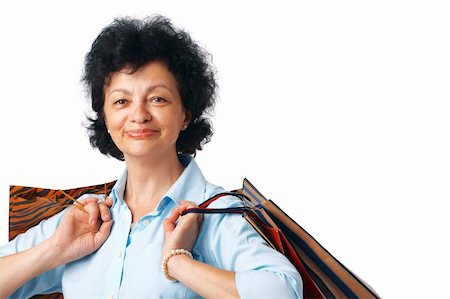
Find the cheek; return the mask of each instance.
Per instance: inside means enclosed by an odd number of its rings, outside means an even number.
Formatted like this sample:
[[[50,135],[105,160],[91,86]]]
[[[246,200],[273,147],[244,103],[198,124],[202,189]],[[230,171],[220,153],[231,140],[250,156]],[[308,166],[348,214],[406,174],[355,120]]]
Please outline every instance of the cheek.
[[[121,127],[124,122],[126,118],[126,117],[123,113],[117,112],[113,112],[115,113],[109,113],[105,115],[105,122],[108,128],[108,129],[112,130],[113,129],[117,129]]]
[[[153,121],[159,123],[163,128],[173,130],[180,128],[180,124],[182,124],[183,120],[181,119],[179,111],[175,111],[171,110],[173,111],[161,111],[153,113]]]

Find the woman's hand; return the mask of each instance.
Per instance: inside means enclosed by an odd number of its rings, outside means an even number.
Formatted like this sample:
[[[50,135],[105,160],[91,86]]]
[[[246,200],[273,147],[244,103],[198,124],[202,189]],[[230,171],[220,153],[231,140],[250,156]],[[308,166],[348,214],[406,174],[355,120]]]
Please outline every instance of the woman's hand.
[[[197,238],[199,228],[203,220],[203,214],[194,213],[186,214],[180,218],[180,214],[188,208],[198,207],[195,203],[187,201],[182,201],[182,204],[175,208],[167,219],[164,220],[163,227],[165,234],[165,243],[163,247],[162,255],[164,256],[173,249],[184,249],[191,251],[194,244]],[[175,222],[179,219],[178,223]]]
[[[76,260],[97,250],[105,241],[109,236],[112,225],[112,220],[109,208],[111,207],[113,202],[112,198],[108,198],[102,203],[97,203],[99,199],[93,198],[77,201],[83,205],[84,211],[74,206],[69,207],[68,210],[62,219],[55,233],[51,238],[58,253],[59,264],[64,264]]]
[[[26,250],[6,256],[0,257],[0,268],[3,272],[0,276],[0,298],[5,298],[9,296],[18,288],[31,279],[58,266],[80,258],[98,249],[103,243],[109,235],[112,224],[111,214],[109,209],[113,202],[112,198],[108,198],[104,203],[97,204],[98,199],[92,198],[79,201],[83,206],[85,211],[79,209],[74,205],[68,208],[57,229],[52,237]]]

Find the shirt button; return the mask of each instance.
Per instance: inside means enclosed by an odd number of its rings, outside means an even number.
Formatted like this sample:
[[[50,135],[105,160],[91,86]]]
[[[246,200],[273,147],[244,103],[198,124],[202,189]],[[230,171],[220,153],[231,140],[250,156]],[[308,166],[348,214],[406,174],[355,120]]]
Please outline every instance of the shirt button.
[[[121,258],[122,256],[122,252],[121,250],[118,254],[118,258]]]
[[[145,227],[149,225],[150,224],[150,220],[146,219],[144,221],[143,219],[142,225]]]

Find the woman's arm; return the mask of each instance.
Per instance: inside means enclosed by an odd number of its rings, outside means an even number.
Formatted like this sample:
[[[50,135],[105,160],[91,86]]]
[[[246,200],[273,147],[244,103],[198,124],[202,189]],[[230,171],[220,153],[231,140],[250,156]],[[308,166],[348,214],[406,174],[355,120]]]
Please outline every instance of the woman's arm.
[[[219,269],[215,267],[192,259],[185,255],[182,254],[174,256],[169,260],[168,265],[169,275],[173,277],[200,295],[205,298],[239,298],[239,296],[235,281],[235,272]]]
[[[222,270],[198,261],[196,261],[183,254],[174,256],[168,260],[167,265],[168,271],[170,276],[176,279],[195,292],[205,298],[239,298],[235,280],[235,273],[231,271]],[[195,203],[184,201],[182,205],[173,210],[171,215],[164,221],[165,241],[163,252],[163,257],[173,249],[185,249],[191,251],[197,237],[198,231],[203,219],[203,215],[194,213],[185,215],[176,223],[181,213],[186,209],[190,207],[196,207]]]
[[[18,288],[24,284],[29,280],[45,272],[55,268],[61,265],[80,258],[97,250],[103,243],[109,235],[112,223],[109,208],[112,204],[112,199],[108,199],[103,203],[97,204],[97,198],[90,198],[85,200],[79,201],[84,207],[84,212],[74,207],[68,208],[67,212],[62,219],[57,229],[52,237],[27,250],[0,258],[0,267],[1,271],[0,280],[0,298],[5,298],[10,295]]]
[[[10,295],[18,288],[34,277],[42,273],[50,270],[58,266],[58,255],[52,250],[56,247],[51,238],[34,247],[24,251],[4,257],[0,257],[0,267],[1,271],[0,280],[0,298],[5,298]]]

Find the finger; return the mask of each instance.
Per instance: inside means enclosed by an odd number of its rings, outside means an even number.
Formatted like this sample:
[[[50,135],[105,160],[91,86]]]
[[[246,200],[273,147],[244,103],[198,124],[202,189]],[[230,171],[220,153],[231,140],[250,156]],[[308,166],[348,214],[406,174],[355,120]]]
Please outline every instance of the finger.
[[[72,206],[73,206],[79,210],[84,213],[87,213],[85,210],[83,205],[75,201]]]
[[[204,216],[202,213],[199,213],[197,214],[198,218],[197,216],[197,221],[199,225],[203,222]]]
[[[111,213],[108,206],[103,203],[99,203],[98,205],[101,218],[101,219],[103,222],[107,222],[107,221],[111,220]]]
[[[180,214],[178,207],[175,207],[172,211],[169,217],[167,218],[163,221],[163,228],[166,233],[169,232],[173,231],[175,228],[175,223],[178,218],[179,218]]]
[[[98,244],[97,247],[98,247],[104,243],[110,234],[111,228],[113,223],[112,218],[111,220],[104,222],[103,222],[98,231],[95,235],[94,238],[96,244]]]
[[[107,197],[103,203],[109,208],[111,208],[113,204],[113,198],[111,197]]]
[[[181,218],[181,216],[187,216],[187,214],[182,215],[182,213],[189,209],[194,208],[197,206],[183,204],[179,206],[178,205],[178,210]]]
[[[81,200],[77,200],[77,202],[82,204],[83,205],[87,205],[89,203],[96,203],[98,202],[98,198],[92,197],[90,198],[86,198]]]
[[[172,232],[175,228],[175,224],[172,222],[171,222],[167,219],[166,218],[163,222],[163,229],[165,233],[166,236],[168,232],[169,233]]]
[[[186,201],[181,201],[181,204],[179,206],[180,211],[183,212],[188,209],[190,208],[194,208],[198,207],[195,203]]]
[[[89,224],[93,225],[96,223],[100,216],[99,208],[97,204],[95,203],[89,203],[84,206],[89,215],[89,220],[88,218]]]
[[[175,221],[180,217],[181,211],[180,212],[180,207],[178,206],[179,207],[175,207],[172,211],[169,217],[167,218],[166,218],[169,222],[173,223],[177,222]]]
[[[190,201],[187,201],[183,200],[182,202],[181,200],[181,204],[179,207],[179,209],[183,210],[180,212],[183,212],[188,209],[192,208],[196,208],[200,207],[195,203]],[[204,218],[202,213],[191,213],[183,215],[189,217],[195,217],[197,221],[197,223],[199,226],[202,222]]]
[[[183,201],[185,200],[181,201],[181,205],[179,206],[180,214],[186,210],[192,208],[198,208],[198,205],[196,203],[189,201]]]
[[[194,208],[198,208],[198,205],[193,202],[184,201],[180,201],[182,202],[182,205],[179,206],[180,214],[185,212],[187,210]],[[181,216],[184,217],[199,217],[197,216],[202,214],[200,213],[187,213]]]

